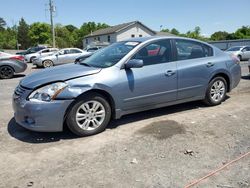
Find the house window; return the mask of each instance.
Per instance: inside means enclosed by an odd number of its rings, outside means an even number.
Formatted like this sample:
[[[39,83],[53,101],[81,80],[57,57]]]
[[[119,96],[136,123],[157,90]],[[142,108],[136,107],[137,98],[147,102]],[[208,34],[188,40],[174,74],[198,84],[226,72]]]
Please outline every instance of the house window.
[[[133,34],[132,33],[131,38],[134,38],[136,36]]]
[[[142,37],[141,33],[139,36],[140,37]]]
[[[107,36],[107,41],[110,42],[110,35]]]
[[[88,44],[88,39],[86,39],[86,44]]]
[[[100,37],[98,37],[98,41],[100,42]]]

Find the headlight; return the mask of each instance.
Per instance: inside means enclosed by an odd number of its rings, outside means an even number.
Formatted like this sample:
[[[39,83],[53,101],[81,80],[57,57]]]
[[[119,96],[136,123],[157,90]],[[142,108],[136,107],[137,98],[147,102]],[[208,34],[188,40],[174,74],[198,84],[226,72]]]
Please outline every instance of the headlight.
[[[57,95],[67,87],[67,84],[63,82],[59,82],[51,84],[50,84],[40,88],[34,91],[29,95],[28,99],[31,101],[44,101],[48,102],[56,98]]]

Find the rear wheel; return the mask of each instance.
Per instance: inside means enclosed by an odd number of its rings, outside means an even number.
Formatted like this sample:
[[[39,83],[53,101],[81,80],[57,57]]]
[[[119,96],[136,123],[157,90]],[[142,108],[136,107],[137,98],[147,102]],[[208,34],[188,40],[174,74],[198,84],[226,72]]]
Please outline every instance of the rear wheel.
[[[210,106],[214,106],[220,104],[225,100],[227,88],[227,84],[226,80],[222,77],[215,77],[215,78],[211,80],[209,84],[206,92],[206,96],[204,102]]]
[[[0,67],[0,78],[3,79],[7,79],[12,78],[14,74],[14,71],[11,67],[7,66],[4,66]]]
[[[50,60],[47,60],[43,61],[43,67],[45,68],[52,67],[53,66],[53,62]]]
[[[111,108],[105,97],[97,93],[93,93],[86,95],[83,97],[76,100],[68,114],[66,120],[68,126],[71,131],[77,135],[82,136],[87,136],[96,134],[101,132],[105,129],[109,122],[111,118]]]

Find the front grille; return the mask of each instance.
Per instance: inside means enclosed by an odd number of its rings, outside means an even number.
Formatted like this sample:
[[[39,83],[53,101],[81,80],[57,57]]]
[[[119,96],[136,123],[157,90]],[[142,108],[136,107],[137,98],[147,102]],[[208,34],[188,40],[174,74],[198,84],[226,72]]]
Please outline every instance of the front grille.
[[[14,92],[17,97],[23,96],[22,95],[25,91],[25,89],[20,85],[18,85],[15,90],[15,92]]]

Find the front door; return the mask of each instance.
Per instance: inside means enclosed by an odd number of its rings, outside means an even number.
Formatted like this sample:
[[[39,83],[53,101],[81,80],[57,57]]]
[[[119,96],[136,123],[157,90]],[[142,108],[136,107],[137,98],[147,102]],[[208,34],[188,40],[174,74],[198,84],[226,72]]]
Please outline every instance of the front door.
[[[167,39],[156,42],[151,43],[137,52],[131,59],[142,59],[145,65],[141,68],[121,69],[119,77],[120,79],[120,84],[115,87],[117,92],[119,93],[120,103],[123,111],[152,106],[159,104],[165,103],[171,101],[175,101],[177,97],[177,77],[176,62],[172,62],[172,56],[170,40]]]
[[[246,47],[241,51],[243,52],[242,55],[242,59],[246,60],[250,59],[250,47]]]

